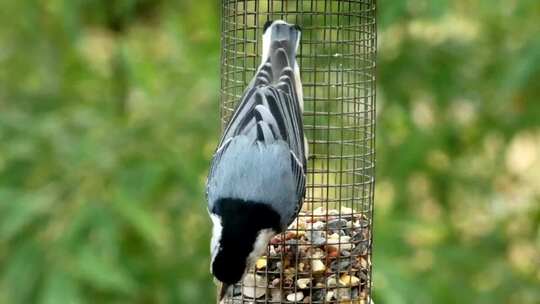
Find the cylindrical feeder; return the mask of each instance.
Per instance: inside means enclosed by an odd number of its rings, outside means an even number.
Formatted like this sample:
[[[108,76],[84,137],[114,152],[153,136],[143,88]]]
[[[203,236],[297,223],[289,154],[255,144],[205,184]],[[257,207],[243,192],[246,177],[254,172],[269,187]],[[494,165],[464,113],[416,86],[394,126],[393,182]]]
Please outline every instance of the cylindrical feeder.
[[[221,0],[221,126],[225,125],[260,63],[263,27],[266,21],[280,19],[298,25],[303,29],[298,57],[303,85],[304,105],[304,130],[309,143],[306,196],[301,213],[287,232],[274,238],[265,255],[258,260],[257,264],[234,289],[234,295],[226,299],[225,303],[371,303],[372,271],[371,256],[375,153],[375,98],[376,0],[314,0],[308,1],[266,0]]]

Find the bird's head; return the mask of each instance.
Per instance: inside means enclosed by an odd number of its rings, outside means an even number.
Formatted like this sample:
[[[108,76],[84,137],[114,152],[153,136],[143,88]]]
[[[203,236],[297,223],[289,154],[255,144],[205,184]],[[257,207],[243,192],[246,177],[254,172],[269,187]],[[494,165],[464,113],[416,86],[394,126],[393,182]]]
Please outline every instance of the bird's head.
[[[280,216],[272,208],[265,204],[234,199],[220,199],[214,204],[214,208],[209,212],[213,223],[211,250],[211,272],[218,281],[222,283],[220,299],[224,297],[230,287],[241,280],[246,272],[265,251],[270,240],[276,233],[281,231],[280,224]]]

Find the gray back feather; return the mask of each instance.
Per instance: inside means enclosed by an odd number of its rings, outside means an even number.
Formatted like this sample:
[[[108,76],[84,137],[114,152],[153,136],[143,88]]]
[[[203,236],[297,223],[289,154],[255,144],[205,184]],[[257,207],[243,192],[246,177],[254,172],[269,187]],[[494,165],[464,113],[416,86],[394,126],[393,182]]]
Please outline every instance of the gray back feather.
[[[305,165],[306,165],[302,117],[297,85],[300,81],[293,71],[295,56],[291,41],[277,40],[271,42],[268,61],[261,65],[244,94],[225,130],[217,151],[214,156],[207,184],[208,207],[211,211],[216,201],[221,198],[232,198],[268,204],[281,215],[282,224],[285,228],[295,217],[300,208],[305,191]]]

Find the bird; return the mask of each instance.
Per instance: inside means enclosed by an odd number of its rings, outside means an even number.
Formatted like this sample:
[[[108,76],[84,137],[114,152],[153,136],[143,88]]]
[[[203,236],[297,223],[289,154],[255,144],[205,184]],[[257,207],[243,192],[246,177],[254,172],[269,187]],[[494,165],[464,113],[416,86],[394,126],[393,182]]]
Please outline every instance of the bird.
[[[266,22],[263,29],[261,63],[243,94],[225,129],[212,159],[206,185],[207,206],[212,225],[210,272],[220,286],[219,301],[232,292],[232,286],[242,280],[247,271],[265,251],[272,237],[285,231],[297,216],[302,206],[306,187],[306,160],[308,149],[303,127],[303,94],[299,67],[296,56],[301,38],[301,27],[279,20]]]

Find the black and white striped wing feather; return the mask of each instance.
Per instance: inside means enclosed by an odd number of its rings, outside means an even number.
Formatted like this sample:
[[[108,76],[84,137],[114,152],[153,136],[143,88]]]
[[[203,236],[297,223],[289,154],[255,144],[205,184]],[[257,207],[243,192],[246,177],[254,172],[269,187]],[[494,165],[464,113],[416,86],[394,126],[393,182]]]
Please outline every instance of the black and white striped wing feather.
[[[305,171],[306,163],[302,116],[299,97],[297,90],[296,77],[294,72],[290,65],[285,51],[278,48],[265,64],[261,66],[245,92],[225,130],[214,158],[213,165],[226,150],[229,142],[236,136],[245,135],[257,142],[266,145],[271,145],[277,140],[286,142],[289,147],[291,156],[291,168],[296,183],[297,195],[299,200],[303,199],[305,192]],[[301,202],[298,203],[298,211],[301,206]],[[212,167],[209,174],[212,175]]]

